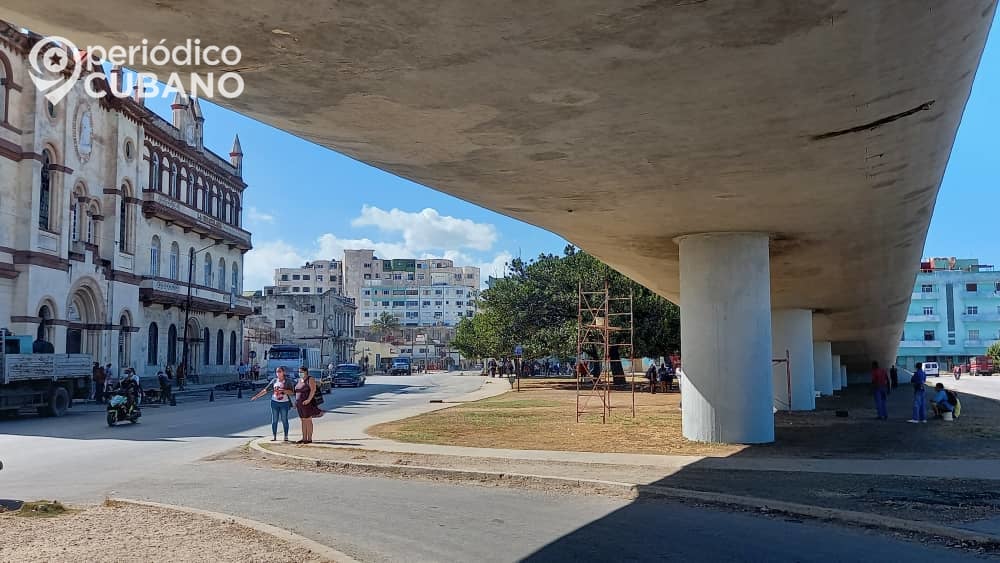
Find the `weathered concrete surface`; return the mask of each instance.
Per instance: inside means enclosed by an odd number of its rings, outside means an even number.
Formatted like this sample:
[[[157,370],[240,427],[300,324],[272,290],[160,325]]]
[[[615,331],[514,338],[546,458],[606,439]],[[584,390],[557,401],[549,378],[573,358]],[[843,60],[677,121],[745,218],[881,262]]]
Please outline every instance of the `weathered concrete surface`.
[[[61,0],[4,0],[0,17],[45,34],[59,33],[82,43],[110,44],[200,37],[205,44],[236,44],[243,50],[247,93],[224,105],[373,165],[560,234],[667,297],[679,298],[677,235],[710,231],[758,231],[771,233],[772,306],[817,310],[814,338],[830,341],[854,366],[871,357],[887,362],[894,353],[937,192],[994,12],[994,1],[940,2],[934,0],[677,1],[618,1],[372,2],[174,0],[144,4],[126,0],[68,3]]]

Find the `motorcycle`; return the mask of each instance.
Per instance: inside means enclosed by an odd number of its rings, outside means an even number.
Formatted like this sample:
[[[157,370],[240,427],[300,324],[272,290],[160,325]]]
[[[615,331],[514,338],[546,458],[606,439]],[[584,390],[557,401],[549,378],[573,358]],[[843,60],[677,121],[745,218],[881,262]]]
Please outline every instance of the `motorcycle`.
[[[132,423],[136,423],[141,416],[141,410],[137,404],[133,405],[129,405],[127,394],[123,391],[119,390],[114,392],[107,405],[107,422],[109,426],[114,426],[117,422],[121,422],[127,420]]]

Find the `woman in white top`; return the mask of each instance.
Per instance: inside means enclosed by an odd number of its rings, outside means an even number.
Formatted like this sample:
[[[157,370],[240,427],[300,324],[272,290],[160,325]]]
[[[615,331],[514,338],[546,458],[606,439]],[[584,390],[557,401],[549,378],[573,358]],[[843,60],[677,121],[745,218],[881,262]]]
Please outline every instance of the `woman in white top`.
[[[284,367],[278,367],[276,371],[276,378],[252,397],[251,402],[271,392],[271,413],[272,441],[277,441],[277,427],[279,419],[282,424],[284,435],[284,441],[288,441],[289,424],[288,415],[292,404],[289,396],[294,393],[291,384],[286,378]]]

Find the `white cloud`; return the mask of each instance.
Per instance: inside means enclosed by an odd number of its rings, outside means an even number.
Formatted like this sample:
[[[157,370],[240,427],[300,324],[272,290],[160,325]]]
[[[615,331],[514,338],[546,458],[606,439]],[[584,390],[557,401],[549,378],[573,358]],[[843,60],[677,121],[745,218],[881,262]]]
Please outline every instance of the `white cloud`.
[[[402,233],[404,246],[414,250],[421,250],[455,248],[468,248],[481,251],[489,250],[497,240],[497,232],[494,225],[485,223],[477,223],[471,220],[440,215],[435,209],[426,208],[419,212],[408,212],[397,209],[386,211],[374,206],[363,205],[360,216],[352,220],[352,226],[372,226],[384,232],[395,232]]]
[[[246,217],[248,222],[265,223],[274,223],[274,215],[268,214],[258,211],[256,207],[251,206],[247,210]]]
[[[497,277],[505,277],[507,273],[506,265],[514,258],[510,252],[504,251],[495,256],[491,261],[471,264],[479,267],[481,279],[484,285],[490,276]]]
[[[294,267],[302,265],[308,259],[301,254],[293,247],[283,241],[260,242],[255,243],[255,247],[244,255],[244,289],[249,290],[256,290],[273,284],[274,270],[279,267]]]

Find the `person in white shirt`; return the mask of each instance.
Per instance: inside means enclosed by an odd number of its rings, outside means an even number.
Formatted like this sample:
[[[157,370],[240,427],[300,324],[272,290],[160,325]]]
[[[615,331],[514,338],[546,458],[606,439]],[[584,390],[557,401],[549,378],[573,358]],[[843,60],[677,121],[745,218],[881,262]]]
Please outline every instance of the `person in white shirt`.
[[[286,374],[283,367],[278,367],[276,371],[276,377],[266,386],[249,400],[253,401],[262,397],[269,392],[271,393],[271,413],[272,441],[277,441],[277,431],[278,421],[282,423],[284,441],[288,441],[289,424],[288,415],[292,404],[290,397],[294,392],[290,381],[286,380]]]

